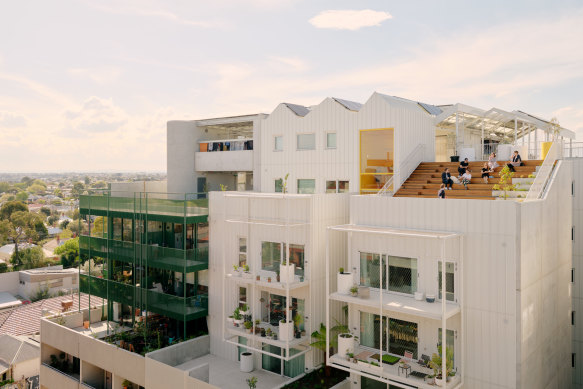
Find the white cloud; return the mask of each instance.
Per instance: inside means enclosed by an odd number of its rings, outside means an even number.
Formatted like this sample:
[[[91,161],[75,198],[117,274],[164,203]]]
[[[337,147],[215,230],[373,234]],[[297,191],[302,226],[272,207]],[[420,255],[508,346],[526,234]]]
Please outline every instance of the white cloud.
[[[67,71],[72,75],[83,78],[87,78],[98,84],[102,84],[111,83],[118,79],[122,72],[120,68],[116,67],[104,67],[80,68],[71,68]]]
[[[9,128],[14,128],[25,127],[27,123],[27,118],[23,115],[17,113],[4,111],[0,111],[0,127]]]
[[[337,29],[342,29],[354,31],[365,27],[380,26],[382,22],[392,18],[392,15],[387,12],[367,9],[363,10],[328,10],[320,12],[319,14],[309,20],[312,25],[318,28]]]
[[[112,99],[104,99],[94,96],[92,96],[84,102],[81,108],[76,110],[67,110],[64,114],[66,121],[66,126],[65,135],[74,137],[75,133],[87,135],[94,134],[98,134],[117,131],[128,121],[128,115],[119,107],[113,104]]]
[[[297,72],[301,72],[306,71],[309,67],[306,61],[296,57],[270,57],[271,61],[273,62],[273,66],[284,72],[290,72],[288,71]]]

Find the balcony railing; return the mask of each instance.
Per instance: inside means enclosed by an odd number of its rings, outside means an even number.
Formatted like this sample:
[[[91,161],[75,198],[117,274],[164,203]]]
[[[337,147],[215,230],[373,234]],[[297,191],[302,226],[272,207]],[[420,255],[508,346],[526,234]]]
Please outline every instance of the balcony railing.
[[[82,253],[88,255],[108,258],[130,263],[138,262],[141,259],[145,261],[145,265],[160,269],[183,272],[191,272],[208,269],[208,247],[203,247],[186,250],[150,245],[138,244],[130,242],[113,240],[108,240],[104,238],[91,237],[81,235],[79,242],[79,246]]]
[[[97,277],[81,274],[80,277],[80,288],[81,292],[133,306],[142,307],[143,309],[165,315],[180,320],[191,320],[200,317],[206,316],[208,311],[208,294],[198,294],[194,296],[185,297],[172,295],[153,290],[145,289],[132,285],[104,279]]]

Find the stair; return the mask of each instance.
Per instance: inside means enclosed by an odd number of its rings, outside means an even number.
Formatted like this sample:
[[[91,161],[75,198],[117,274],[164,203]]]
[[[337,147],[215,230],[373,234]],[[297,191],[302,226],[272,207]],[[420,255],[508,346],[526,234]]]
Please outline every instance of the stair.
[[[436,198],[439,189],[442,182],[441,173],[448,167],[452,176],[457,176],[459,163],[455,162],[422,162],[408,178],[394,195],[394,197],[403,197]],[[481,177],[481,169],[484,165],[484,161],[477,161],[475,162],[470,162],[469,166],[472,172],[472,179],[467,190],[460,184],[453,184],[453,190],[446,190],[446,198],[493,200],[496,198],[492,195],[493,186],[499,182],[501,170],[509,161],[498,161],[499,165],[491,175],[495,178],[489,178],[488,185],[484,183]],[[515,167],[516,172],[513,178],[526,178],[530,175],[535,173],[538,166],[542,165],[542,160],[528,160],[523,162],[524,166]]]

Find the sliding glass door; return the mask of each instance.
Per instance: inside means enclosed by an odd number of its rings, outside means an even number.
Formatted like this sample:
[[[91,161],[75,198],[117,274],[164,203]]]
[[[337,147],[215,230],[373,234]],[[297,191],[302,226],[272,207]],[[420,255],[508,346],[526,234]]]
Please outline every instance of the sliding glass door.
[[[406,350],[413,353],[415,359],[417,358],[418,340],[418,324],[413,322],[390,318],[385,316],[382,317],[382,324],[380,315],[364,312],[360,312],[360,340],[362,345],[393,354],[403,356]],[[382,334],[382,349],[381,346],[381,332]]]
[[[361,285],[368,286],[375,288],[381,288],[381,277],[382,279],[382,289],[390,291],[408,294],[414,294],[417,290],[418,273],[417,270],[417,258],[411,258],[391,256],[383,254],[360,252],[360,281]]]

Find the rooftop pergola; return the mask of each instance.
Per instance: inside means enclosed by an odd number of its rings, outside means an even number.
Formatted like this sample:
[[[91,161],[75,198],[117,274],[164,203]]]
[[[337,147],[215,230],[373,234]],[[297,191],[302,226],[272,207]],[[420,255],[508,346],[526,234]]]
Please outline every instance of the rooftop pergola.
[[[537,143],[537,130],[541,130],[545,135],[545,140],[549,140],[553,136],[554,128],[551,122],[518,110],[509,112],[498,108],[493,108],[486,110],[458,103],[454,105],[439,106],[442,112],[435,117],[435,124],[437,128],[449,132],[455,133],[457,147],[463,140],[463,136],[465,129],[481,137],[482,147],[486,140],[498,143],[510,143],[517,144],[517,140],[521,140],[523,145],[527,143],[530,145],[531,139],[530,135],[534,134],[534,142]],[[574,140],[575,132],[559,126],[559,140],[567,139]]]

